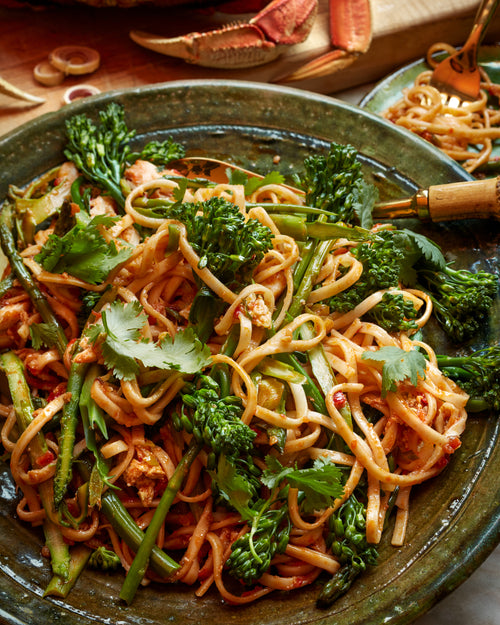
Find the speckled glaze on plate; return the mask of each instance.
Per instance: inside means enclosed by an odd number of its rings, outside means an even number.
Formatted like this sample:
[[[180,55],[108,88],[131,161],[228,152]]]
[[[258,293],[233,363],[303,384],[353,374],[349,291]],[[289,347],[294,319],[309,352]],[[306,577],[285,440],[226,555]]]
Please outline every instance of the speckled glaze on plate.
[[[469,576],[498,543],[500,530],[500,449],[494,449],[500,425],[494,417],[471,417],[463,442],[442,475],[414,491],[407,544],[396,550],[386,540],[381,544],[379,565],[356,582],[351,591],[326,612],[314,607],[319,588],[310,587],[287,594],[272,594],[253,605],[237,608],[223,604],[215,591],[198,600],[194,595],[194,588],[154,586],[141,588],[132,606],[126,607],[117,599],[124,576],[85,571],[66,601],[41,598],[50,576],[48,564],[40,555],[41,537],[13,517],[17,496],[6,466],[0,467],[0,621],[8,624],[121,625],[185,624],[250,625],[401,625],[410,623]],[[366,174],[378,184],[382,197],[398,197],[434,183],[470,179],[463,169],[427,143],[370,113],[330,98],[288,88],[234,81],[198,81],[189,83],[177,82],[99,95],[64,107],[57,113],[43,116],[0,139],[0,198],[4,197],[10,182],[21,186],[62,160],[65,118],[80,112],[94,115],[112,99],[124,105],[129,126],[138,130],[137,141],[171,136],[185,144],[189,153],[224,157],[238,164],[264,172],[272,168],[275,154],[281,157],[279,168],[286,174],[299,170],[306,154],[325,151],[331,141],[350,143],[359,150]],[[403,225],[423,230],[441,244],[458,266],[481,268],[498,272],[499,224],[469,222],[428,227],[409,220]],[[478,345],[499,339],[498,303],[493,320],[478,340]],[[439,350],[451,350],[436,328],[431,328],[429,338]]]

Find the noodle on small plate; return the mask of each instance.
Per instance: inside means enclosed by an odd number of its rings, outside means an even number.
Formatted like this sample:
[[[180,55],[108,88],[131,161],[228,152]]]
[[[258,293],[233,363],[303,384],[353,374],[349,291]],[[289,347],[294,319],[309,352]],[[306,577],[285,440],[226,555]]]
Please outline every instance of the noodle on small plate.
[[[466,171],[476,176],[493,175],[500,166],[500,112],[499,108],[500,84],[500,48],[496,46],[485,46],[480,49],[479,60],[482,77],[480,96],[476,102],[460,102],[457,97],[449,99],[429,84],[433,67],[446,55],[454,52],[454,48],[446,44],[436,43],[429,49],[426,59],[420,59],[402,68],[386,78],[364,97],[360,104],[364,108],[378,114],[399,126],[407,129],[431,143],[463,166]]]

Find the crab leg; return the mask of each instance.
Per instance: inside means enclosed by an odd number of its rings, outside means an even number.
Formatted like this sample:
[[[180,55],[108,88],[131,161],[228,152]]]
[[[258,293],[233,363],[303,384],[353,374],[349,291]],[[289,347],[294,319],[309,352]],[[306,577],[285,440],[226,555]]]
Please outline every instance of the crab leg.
[[[330,38],[334,49],[308,63],[286,76],[279,78],[280,82],[288,82],[316,78],[341,70],[353,63],[359,56],[367,51],[370,46],[372,37],[370,0],[330,0],[329,4]]]
[[[318,0],[273,0],[266,7],[247,23],[229,25],[213,31],[203,33],[195,32],[173,38],[164,38],[138,31],[132,31],[129,36],[138,44],[160,53],[180,58],[190,63],[212,68],[233,69],[251,67],[273,61],[282,51],[282,46],[300,43],[308,37],[317,13]]]

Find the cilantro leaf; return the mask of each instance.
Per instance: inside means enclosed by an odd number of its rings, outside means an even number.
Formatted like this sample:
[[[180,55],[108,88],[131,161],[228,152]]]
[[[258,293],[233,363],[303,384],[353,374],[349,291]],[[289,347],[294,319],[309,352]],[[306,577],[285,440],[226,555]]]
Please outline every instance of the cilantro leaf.
[[[176,179],[178,186],[173,189],[173,197],[176,202],[182,202],[186,191],[189,185],[189,178],[182,178],[180,179]]]
[[[407,229],[402,229],[398,231],[407,236],[423,258],[433,265],[434,269],[439,270],[445,269],[446,261],[439,245],[424,235],[412,231]]]
[[[250,504],[255,492],[253,487],[244,474],[238,472],[234,464],[230,463],[222,453],[219,457],[217,470],[209,472],[213,481],[217,486],[220,495],[230,503],[240,514],[243,520],[252,521],[256,513],[250,508]]]
[[[42,265],[44,269],[52,273],[66,273],[92,284],[98,284],[104,281],[111,270],[129,258],[131,250],[124,248],[117,249],[114,242],[108,243],[99,230],[99,226],[109,227],[117,218],[101,215],[93,218],[86,225],[80,222],[76,225],[63,236],[51,234],[40,253],[35,256],[35,260]]]
[[[301,469],[289,467],[283,467],[279,461],[272,456],[266,456],[267,469],[263,473],[261,481],[272,490],[278,487],[285,478],[289,485],[302,491],[305,495],[304,506],[307,511],[332,506],[335,499],[343,496],[343,487],[341,483],[341,470],[326,458],[317,458],[312,467]]]
[[[58,335],[57,328],[53,325],[46,323],[33,323],[29,328],[33,349],[37,350],[43,347],[51,348],[53,347],[57,347],[58,343]]]
[[[382,372],[382,396],[384,397],[389,391],[393,392],[397,390],[397,382],[408,381],[415,387],[417,385],[419,376],[425,380],[425,374],[427,361],[424,355],[420,352],[414,349],[407,351],[395,346],[385,346],[376,351],[365,351],[362,355],[362,359],[383,363]]]
[[[234,185],[245,185],[248,181],[248,174],[241,170],[237,169],[233,169],[228,167],[225,171],[229,184]]]
[[[148,320],[139,302],[135,301],[129,303],[113,302],[110,307],[102,311],[101,321],[90,326],[87,331],[87,335],[94,344],[99,342],[101,350],[106,366],[111,369],[119,379],[132,380],[140,371],[140,363],[146,367],[155,367],[161,369],[175,369],[187,374],[194,374],[210,364],[210,350],[197,339],[195,334],[191,328],[179,332],[173,341],[169,336],[159,343],[141,339],[141,331]]]
[[[248,179],[248,181],[245,185],[245,195],[250,195],[263,186],[270,184],[283,184],[285,180],[283,175],[277,171],[271,171],[263,178],[253,177]]]
[[[358,189],[358,192],[354,194],[353,206],[354,212],[358,219],[362,228],[370,229],[373,224],[372,214],[374,206],[379,196],[378,191],[374,184],[369,184],[364,181],[360,181]]]

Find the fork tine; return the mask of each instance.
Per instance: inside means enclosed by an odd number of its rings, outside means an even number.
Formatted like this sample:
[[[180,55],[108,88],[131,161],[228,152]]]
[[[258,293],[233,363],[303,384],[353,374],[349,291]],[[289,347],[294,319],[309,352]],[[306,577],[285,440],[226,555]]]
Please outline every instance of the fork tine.
[[[477,63],[477,56],[479,45],[484,35],[486,29],[498,6],[500,0],[482,0],[468,38],[463,47],[458,51],[442,61],[434,68],[431,78],[431,84],[440,90],[466,100],[475,100],[479,97],[481,77]]]

